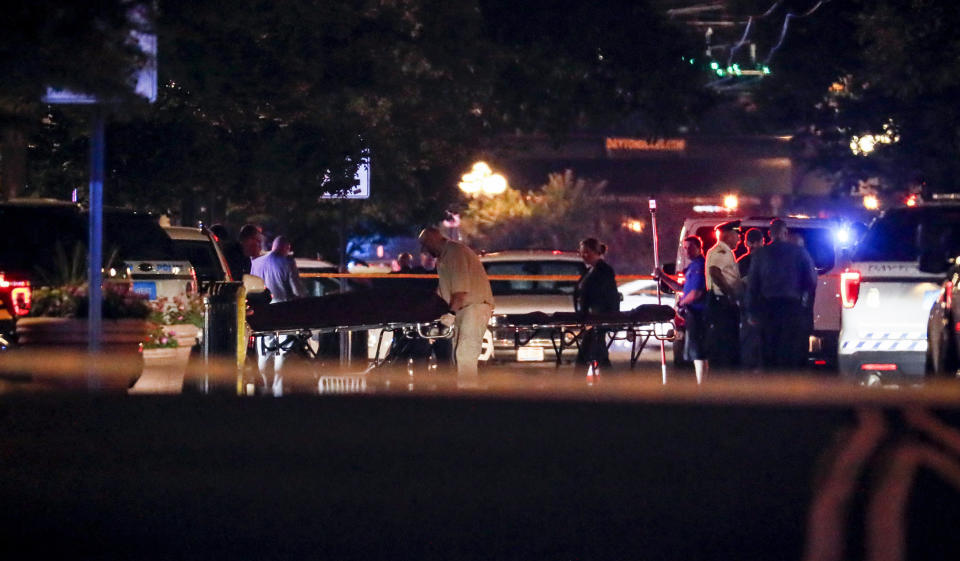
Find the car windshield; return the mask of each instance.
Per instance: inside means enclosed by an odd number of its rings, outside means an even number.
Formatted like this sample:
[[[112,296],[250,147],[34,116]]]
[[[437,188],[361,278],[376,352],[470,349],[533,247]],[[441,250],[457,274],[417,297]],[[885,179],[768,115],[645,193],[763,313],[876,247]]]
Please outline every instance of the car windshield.
[[[912,209],[899,209],[891,211],[879,218],[873,223],[856,249],[856,261],[915,261],[919,258],[921,234],[928,239],[937,239],[950,254],[960,253],[960,208],[927,207]]]
[[[120,211],[104,211],[104,254],[109,256],[116,251],[116,258],[123,261],[162,260],[173,260],[177,259],[172,241],[159,224],[154,216]]]
[[[224,281],[225,276],[216,251],[211,241],[195,240],[173,240],[174,254],[177,260],[189,261],[195,270],[199,281],[205,282]]]
[[[488,275],[515,275],[519,276],[540,275],[571,275],[579,277],[585,269],[585,265],[581,262],[571,261],[498,261],[483,263]],[[513,279],[511,280],[491,280],[491,287],[494,295],[525,294],[572,294],[576,285],[576,280],[527,280]]]

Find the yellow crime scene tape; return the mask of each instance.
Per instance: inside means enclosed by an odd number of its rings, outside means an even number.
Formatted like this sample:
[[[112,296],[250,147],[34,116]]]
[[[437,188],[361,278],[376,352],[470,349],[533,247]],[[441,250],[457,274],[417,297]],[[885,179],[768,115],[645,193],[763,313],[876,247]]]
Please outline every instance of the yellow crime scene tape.
[[[439,278],[437,274],[388,273],[308,273],[300,272],[301,278],[341,278],[364,279],[434,279]],[[576,275],[488,275],[488,280],[518,280],[535,281],[539,280],[548,281],[577,281],[580,277]],[[623,282],[638,280],[652,280],[652,275],[616,275],[616,281]]]

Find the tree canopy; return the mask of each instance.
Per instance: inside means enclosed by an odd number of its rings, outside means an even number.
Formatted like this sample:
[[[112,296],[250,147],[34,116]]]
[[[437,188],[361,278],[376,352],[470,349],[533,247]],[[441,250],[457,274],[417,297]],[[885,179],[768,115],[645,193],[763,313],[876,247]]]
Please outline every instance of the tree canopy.
[[[870,177],[878,181],[882,191],[901,191],[912,183],[925,182],[935,191],[960,191],[959,175],[960,132],[954,124],[959,116],[955,100],[960,87],[960,49],[955,30],[960,21],[960,7],[954,3],[931,0],[900,2],[893,0],[836,0],[822,3],[810,17],[793,19],[775,61],[775,71],[756,91],[756,100],[767,128],[784,129],[797,134],[797,158],[833,175],[838,192],[849,191]],[[794,13],[801,14],[811,9],[812,2],[793,2]],[[753,2],[758,10],[763,2]]]
[[[561,136],[571,129],[633,122],[638,134],[653,135],[690,122],[704,98],[700,77],[681,59],[697,48],[681,28],[672,25],[645,3],[624,0],[595,5],[537,0],[520,5],[500,0],[449,2],[441,0],[239,0],[227,10],[215,0],[165,1],[158,4],[160,97],[146,113],[115,120],[108,129],[108,201],[237,223],[258,219],[299,238],[300,247],[330,252],[322,242],[339,213],[337,204],[318,202],[319,195],[350,187],[359,161],[370,157],[374,195],[368,202],[350,201],[351,227],[386,232],[413,229],[438,220],[459,202],[455,179],[477,150],[494,144],[502,133],[535,132]],[[78,111],[39,111],[33,118],[50,122],[34,142],[33,193],[64,195],[83,181],[82,113]],[[66,176],[75,169],[77,178],[68,184]]]

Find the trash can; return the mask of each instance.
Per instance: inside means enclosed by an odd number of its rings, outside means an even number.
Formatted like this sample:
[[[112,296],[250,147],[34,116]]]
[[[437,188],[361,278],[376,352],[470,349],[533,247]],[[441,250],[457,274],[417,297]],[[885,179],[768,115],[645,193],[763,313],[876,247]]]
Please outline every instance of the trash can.
[[[203,334],[203,368],[189,372],[183,387],[206,393],[215,391],[242,394],[242,377],[240,373],[246,353],[246,328],[245,323],[246,291],[242,282],[216,282],[211,284],[208,293],[204,296],[205,312]]]

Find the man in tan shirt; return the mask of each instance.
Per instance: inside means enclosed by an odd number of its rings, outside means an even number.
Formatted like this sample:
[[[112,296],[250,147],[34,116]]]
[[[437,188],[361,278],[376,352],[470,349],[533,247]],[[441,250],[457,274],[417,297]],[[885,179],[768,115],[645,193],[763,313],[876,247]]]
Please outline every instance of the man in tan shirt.
[[[494,303],[491,287],[484,268],[476,254],[465,245],[446,239],[437,228],[427,228],[420,233],[419,240],[424,249],[437,258],[437,271],[439,279],[438,293],[450,305],[450,312],[440,319],[446,324],[454,326],[454,356],[459,376],[476,376],[478,359],[481,353],[483,336],[493,311]]]

